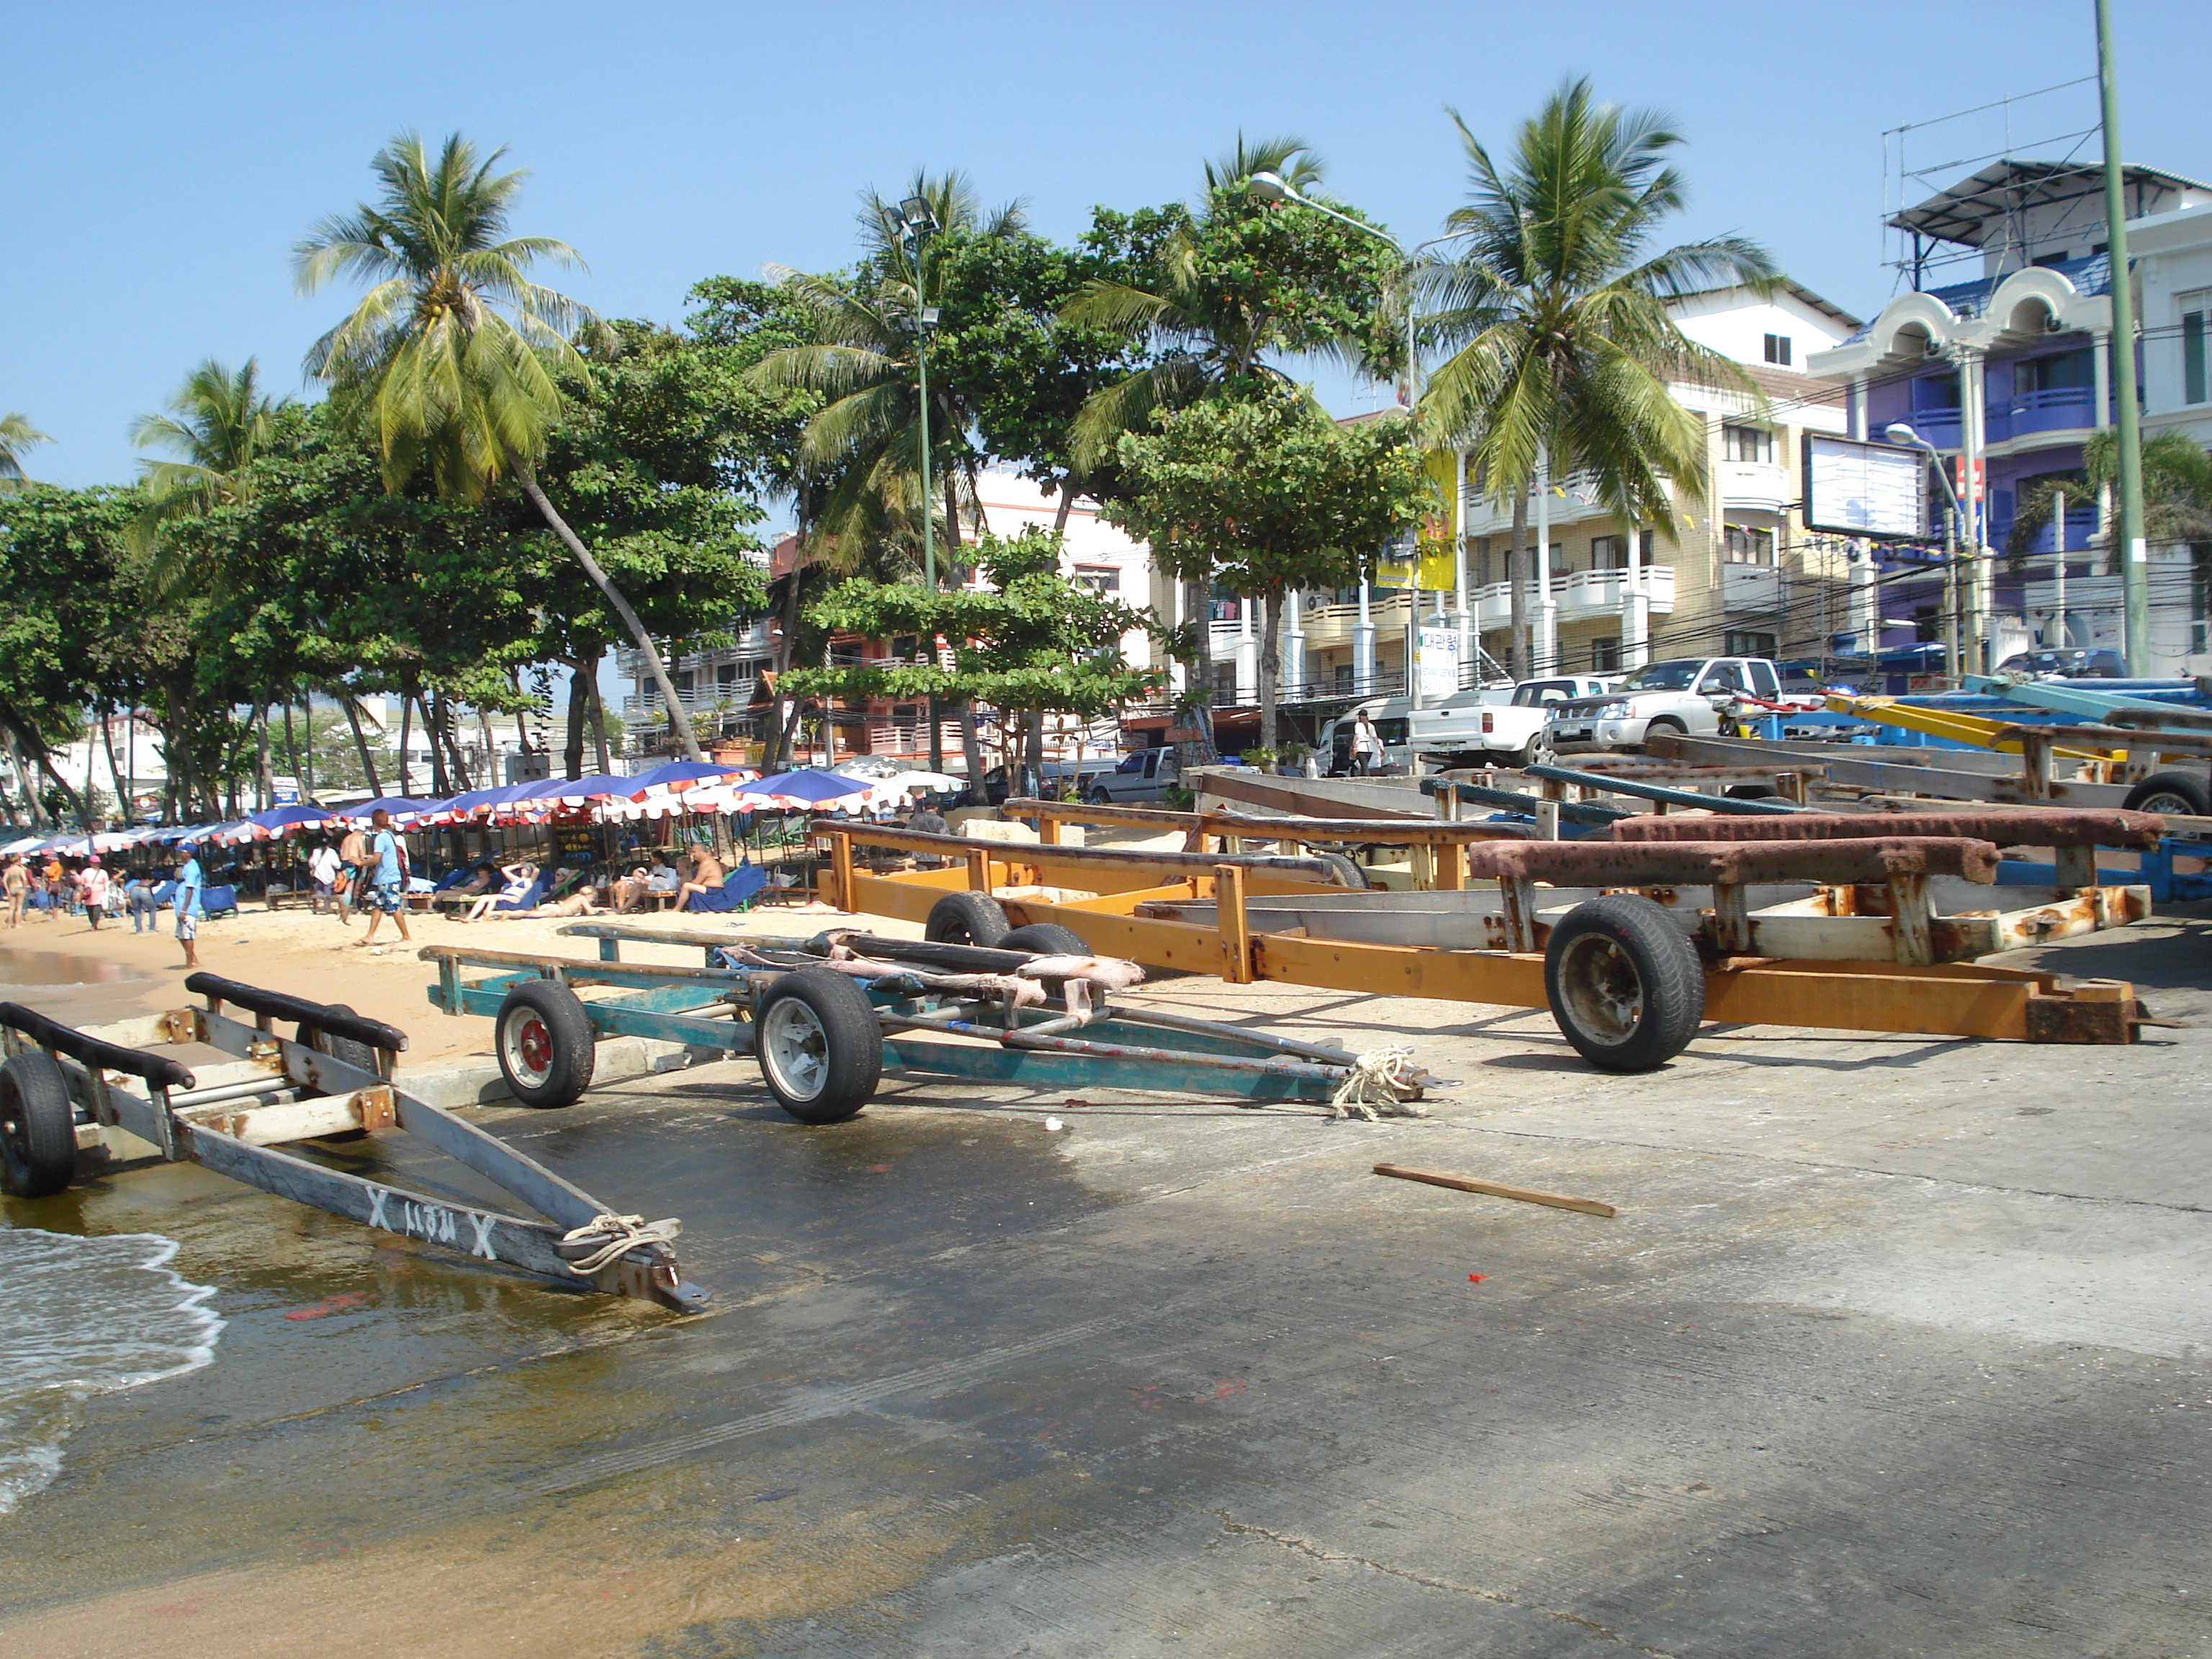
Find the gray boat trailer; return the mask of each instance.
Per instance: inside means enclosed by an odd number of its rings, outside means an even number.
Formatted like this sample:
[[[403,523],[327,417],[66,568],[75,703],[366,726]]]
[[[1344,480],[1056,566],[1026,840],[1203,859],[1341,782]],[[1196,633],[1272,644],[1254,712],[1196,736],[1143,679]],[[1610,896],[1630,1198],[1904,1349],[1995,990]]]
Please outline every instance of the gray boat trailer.
[[[884,1069],[957,1080],[1048,1088],[1114,1089],[1227,1097],[1253,1107],[1288,1101],[1332,1102],[1358,1067],[1360,1057],[1340,1045],[1309,1042],[1090,995],[1052,995],[1042,1006],[1019,1007],[988,997],[938,993],[902,975],[872,981],[865,990],[884,1032]],[[755,1053],[760,995],[782,975],[821,963],[832,939],[867,959],[910,966],[921,974],[1006,974],[1036,958],[1037,952],[882,938],[846,930],[813,939],[769,938],[595,921],[564,926],[562,934],[598,940],[599,961],[439,945],[419,951],[439,969],[428,999],[443,1012],[497,1017],[514,986],[535,979],[604,994],[579,1000],[596,1037],[629,1036],[684,1044],[700,1060]],[[623,960],[623,943],[701,949],[705,959],[698,968]],[[1410,1066],[1392,1080],[1400,1101],[1417,1101],[1437,1080]],[[465,967],[493,969],[484,978],[464,978]]]
[[[185,979],[185,989],[205,996],[205,1006],[171,1011],[149,1022],[155,1045],[206,1044],[245,1064],[250,1073],[203,1085],[177,1058],[87,1033],[14,1003],[0,1004],[0,1048],[9,1056],[42,1051],[59,1066],[82,1119],[77,1127],[78,1152],[193,1163],[264,1191],[388,1232],[538,1276],[562,1288],[645,1299],[683,1314],[702,1311],[710,1293],[683,1279],[674,1253],[662,1237],[643,1238],[590,1273],[574,1266],[637,1230],[605,1205],[491,1134],[412,1095],[394,1081],[394,1056],[408,1044],[404,1031],[353,1012],[198,972]],[[497,1186],[546,1219],[537,1220],[454,1203],[332,1169],[280,1149],[285,1142],[404,1130]],[[363,1045],[373,1059],[367,1067],[331,1051],[337,1042]],[[279,1020],[299,1028],[289,1040],[276,1031]],[[228,1005],[249,1014],[250,1023],[225,1012]]]

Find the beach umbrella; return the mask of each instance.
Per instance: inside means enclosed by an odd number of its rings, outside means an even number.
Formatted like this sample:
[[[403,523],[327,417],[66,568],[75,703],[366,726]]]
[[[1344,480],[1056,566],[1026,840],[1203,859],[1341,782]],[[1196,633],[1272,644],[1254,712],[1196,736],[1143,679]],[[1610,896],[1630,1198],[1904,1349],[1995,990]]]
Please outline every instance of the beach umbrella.
[[[331,821],[333,816],[327,809],[311,804],[297,804],[276,807],[249,817],[245,822],[266,835],[278,836],[308,824],[321,824]]]
[[[751,769],[707,763],[674,762],[660,765],[629,778],[628,799],[640,802],[653,794],[683,792],[706,784],[745,780],[756,775]]]
[[[731,792],[732,805],[740,811],[763,806],[799,811],[830,800],[866,793],[873,786],[870,781],[811,769],[803,769],[762,778]]]
[[[926,771],[902,773],[872,781],[875,797],[879,799],[903,799],[915,793],[957,792],[966,788],[965,780],[942,774]]]
[[[398,823],[407,824],[434,815],[444,808],[446,801],[399,797],[385,797],[340,810],[333,815],[353,823],[366,824],[378,810],[386,811]]]
[[[634,781],[619,774],[602,773],[574,779],[562,778],[538,781],[527,786],[527,793],[518,796],[516,801],[529,800],[556,801],[574,804],[612,797],[628,798]]]

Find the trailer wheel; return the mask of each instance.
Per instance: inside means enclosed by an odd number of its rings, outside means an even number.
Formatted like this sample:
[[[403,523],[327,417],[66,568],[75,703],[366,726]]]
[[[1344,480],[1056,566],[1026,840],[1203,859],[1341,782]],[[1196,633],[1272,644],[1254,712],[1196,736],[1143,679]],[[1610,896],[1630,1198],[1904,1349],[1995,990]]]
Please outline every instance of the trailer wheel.
[[[1051,923],[1032,923],[1009,931],[994,948],[1053,955],[1091,955],[1091,947],[1073,930],[1062,925]]]
[[[1365,869],[1347,855],[1335,853],[1324,852],[1312,854],[1330,870],[1332,884],[1346,889],[1365,890],[1370,888],[1371,884]]]
[[[2201,817],[2212,816],[2212,792],[2205,780],[2188,772],[2171,770],[2153,775],[2130,789],[2124,802],[2125,809],[2172,815]]]
[[[563,985],[543,979],[520,982],[509,989],[496,1016],[495,1045],[501,1070],[514,1098],[524,1105],[544,1109],[564,1108],[574,1103],[590,1085],[595,1067],[595,1032],[580,1000]]]
[[[1638,895],[1616,893],[1576,906],[1552,932],[1546,953],[1547,1000],[1563,1034],[1585,1059],[1605,1070],[1637,1073],[1656,1069],[1680,1052],[1696,1033],[1703,1015],[1705,988],[1702,964],[1689,938],[1660,905]]]
[[[298,1027],[295,1039],[304,1046],[318,1048],[341,1061],[374,1073],[378,1066],[378,1052],[373,1046],[356,1039],[330,1035],[312,1024],[302,1021]],[[336,1131],[318,1138],[325,1141],[350,1141],[367,1138],[368,1131],[359,1128]],[[356,1012],[349,1005],[331,1005],[335,1012],[350,1015]],[[319,1097],[326,1091],[301,1091],[301,1098]]]
[[[64,1074],[55,1060],[44,1052],[26,1052],[9,1058],[0,1068],[0,1176],[7,1194],[23,1200],[46,1197],[65,1189],[74,1176],[76,1155],[74,1115]]]
[[[969,890],[946,893],[933,904],[927,919],[925,938],[929,942],[972,945],[980,947],[996,948],[1012,927],[1002,906],[988,895]]]
[[[765,1082],[786,1112],[803,1124],[826,1125],[850,1119],[867,1103],[880,1081],[883,1062],[883,1032],[872,1005],[854,980],[827,968],[808,968],[779,976],[761,998],[755,1048]]]

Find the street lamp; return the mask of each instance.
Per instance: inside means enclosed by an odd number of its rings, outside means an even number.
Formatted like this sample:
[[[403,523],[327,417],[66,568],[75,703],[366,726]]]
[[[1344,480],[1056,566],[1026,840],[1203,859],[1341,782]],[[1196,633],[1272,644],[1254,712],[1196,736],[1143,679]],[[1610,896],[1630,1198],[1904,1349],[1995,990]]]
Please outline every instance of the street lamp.
[[[932,471],[926,344],[927,331],[937,325],[939,308],[920,304],[923,295],[921,246],[927,237],[942,228],[926,198],[917,195],[902,201],[899,210],[913,268],[917,307],[911,322],[915,341],[920,416],[920,470],[926,589],[933,594],[936,592]]]
[[[1884,435],[1893,444],[1917,448],[1936,462],[1935,470],[1948,500],[1945,524],[1946,554],[1945,577],[1945,642],[1947,678],[1956,683],[1960,668],[1956,536],[1958,524],[1964,516],[1964,508],[1936,447],[1908,424],[1899,422],[1886,425]]]

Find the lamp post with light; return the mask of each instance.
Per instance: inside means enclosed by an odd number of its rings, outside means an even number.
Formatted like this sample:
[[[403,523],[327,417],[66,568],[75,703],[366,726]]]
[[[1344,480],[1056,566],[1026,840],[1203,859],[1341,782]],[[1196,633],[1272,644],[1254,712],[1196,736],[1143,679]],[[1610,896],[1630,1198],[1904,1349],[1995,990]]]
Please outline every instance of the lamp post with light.
[[[1956,683],[1960,672],[1958,581],[1957,577],[1957,526],[1964,514],[1960,500],[1935,446],[1905,422],[1892,422],[1885,428],[1885,436],[1893,443],[1921,450],[1932,462],[1946,494],[1945,539],[1944,636],[1947,678]]]

